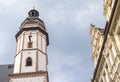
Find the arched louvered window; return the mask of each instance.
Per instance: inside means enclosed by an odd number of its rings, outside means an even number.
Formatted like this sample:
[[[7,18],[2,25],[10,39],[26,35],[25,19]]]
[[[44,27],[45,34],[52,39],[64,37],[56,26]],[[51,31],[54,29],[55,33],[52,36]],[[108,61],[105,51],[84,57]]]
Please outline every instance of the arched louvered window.
[[[26,60],[26,66],[32,66],[32,60],[29,56]]]

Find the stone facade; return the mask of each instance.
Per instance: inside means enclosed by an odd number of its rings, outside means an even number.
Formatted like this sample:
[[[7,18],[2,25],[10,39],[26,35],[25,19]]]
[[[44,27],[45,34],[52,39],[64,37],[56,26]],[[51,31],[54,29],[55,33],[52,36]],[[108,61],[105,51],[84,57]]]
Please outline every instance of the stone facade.
[[[92,57],[95,69],[94,72],[92,80],[92,82],[120,82],[120,0],[104,0],[104,14],[106,18],[106,25],[104,30],[96,27],[96,26],[91,24],[90,29],[91,38],[92,46]]]

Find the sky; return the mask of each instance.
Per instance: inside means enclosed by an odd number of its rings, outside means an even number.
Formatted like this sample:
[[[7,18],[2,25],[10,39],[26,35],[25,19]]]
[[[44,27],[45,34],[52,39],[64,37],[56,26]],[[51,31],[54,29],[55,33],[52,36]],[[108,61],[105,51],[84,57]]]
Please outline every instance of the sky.
[[[49,82],[90,82],[91,79],[93,75],[94,68],[92,60],[91,37],[90,39],[90,23],[94,24],[98,27],[100,27],[104,28],[105,24],[105,18],[103,15],[103,0],[8,0],[0,0],[0,52],[0,64],[7,64],[14,63],[14,59],[16,47],[16,43],[15,36],[19,29],[20,25],[25,19],[28,15],[28,11],[30,11],[34,5],[35,9],[39,11],[40,17],[44,22],[46,27],[49,34],[49,39],[50,43],[48,47],[48,58],[49,63],[48,67],[49,77]]]

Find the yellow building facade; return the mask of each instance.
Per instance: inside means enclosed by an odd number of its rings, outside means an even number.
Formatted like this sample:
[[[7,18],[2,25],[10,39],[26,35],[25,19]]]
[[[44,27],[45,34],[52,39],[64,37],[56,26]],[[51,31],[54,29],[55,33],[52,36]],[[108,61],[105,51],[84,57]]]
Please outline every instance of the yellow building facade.
[[[120,0],[104,0],[104,15],[106,19],[106,24],[104,29],[99,28],[94,25],[91,24],[90,27],[91,42],[92,46],[92,58],[94,65],[94,70],[93,77],[91,81],[94,82],[120,82]]]

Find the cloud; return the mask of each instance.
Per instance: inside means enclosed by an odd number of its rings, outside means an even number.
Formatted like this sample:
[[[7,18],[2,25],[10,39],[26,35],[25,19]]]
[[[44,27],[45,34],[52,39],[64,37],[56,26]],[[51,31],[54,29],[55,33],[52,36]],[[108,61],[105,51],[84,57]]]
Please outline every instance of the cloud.
[[[92,70],[91,66],[87,65],[87,64],[91,62],[87,59],[85,60],[84,61],[84,56],[81,56],[85,54],[79,53],[79,55],[77,54],[71,53],[73,54],[68,53],[70,54],[63,53],[65,54],[61,53],[58,54],[58,52],[55,53],[54,51],[49,57],[50,57],[49,60],[49,73],[50,77],[49,75],[51,81],[54,82],[58,81],[59,82],[62,80],[62,82],[69,82],[78,81],[78,79],[86,82],[87,81],[91,78],[87,79],[83,77],[86,76],[86,75],[90,77],[92,75],[87,73],[90,73],[91,70],[92,72],[91,68]],[[83,67],[86,67],[86,64],[88,69],[89,67],[89,71],[85,71],[86,68]]]

